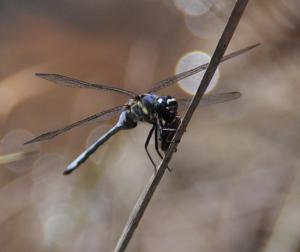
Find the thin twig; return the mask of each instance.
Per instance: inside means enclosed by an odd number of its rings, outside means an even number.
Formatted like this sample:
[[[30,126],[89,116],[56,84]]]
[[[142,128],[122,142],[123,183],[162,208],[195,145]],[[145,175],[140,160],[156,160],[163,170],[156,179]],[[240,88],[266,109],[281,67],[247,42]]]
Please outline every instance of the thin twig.
[[[185,131],[187,126],[190,121],[192,116],[207,88],[227,48],[236,28],[249,0],[238,0],[234,8],[228,21],[207,69],[199,87],[178,129],[177,130],[172,142],[164,158],[161,162],[156,173],[152,175],[146,187],[140,196],[131,214],[120,238],[114,251],[117,252],[123,252],[126,248],[147,206],[150,201],[152,196],[162,177],[182,136]]]

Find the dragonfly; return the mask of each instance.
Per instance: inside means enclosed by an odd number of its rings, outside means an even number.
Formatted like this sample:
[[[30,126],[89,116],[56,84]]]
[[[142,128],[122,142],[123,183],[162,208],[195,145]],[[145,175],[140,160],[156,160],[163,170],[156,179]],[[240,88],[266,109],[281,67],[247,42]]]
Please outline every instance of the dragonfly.
[[[189,104],[192,100],[188,98],[177,99],[171,96],[160,96],[157,92],[176,83],[181,80],[202,71],[206,70],[209,64],[208,62],[195,68],[185,71],[162,80],[154,84],[147,92],[140,94],[132,91],[109,85],[97,84],[79,80],[74,78],[58,74],[42,73],[36,73],[36,76],[55,83],[62,86],[92,89],[117,93],[129,98],[128,102],[123,105],[117,106],[90,116],[61,128],[42,134],[24,143],[24,145],[51,139],[70,130],[90,123],[108,120],[119,114],[119,118],[116,124],[85,150],[73,161],[67,167],[64,171],[64,175],[70,174],[89,158],[96,150],[114,135],[120,131],[135,128],[139,122],[145,122],[152,125],[145,142],[144,148],[156,171],[156,165],[148,149],[149,143],[154,134],[155,151],[162,160],[164,155],[160,152],[166,152],[181,121],[178,108]],[[239,98],[242,94],[239,92],[218,93],[220,94],[205,95],[200,102],[201,106],[227,102]],[[253,49],[260,44],[255,44],[224,56],[221,61],[223,62],[238,56]]]

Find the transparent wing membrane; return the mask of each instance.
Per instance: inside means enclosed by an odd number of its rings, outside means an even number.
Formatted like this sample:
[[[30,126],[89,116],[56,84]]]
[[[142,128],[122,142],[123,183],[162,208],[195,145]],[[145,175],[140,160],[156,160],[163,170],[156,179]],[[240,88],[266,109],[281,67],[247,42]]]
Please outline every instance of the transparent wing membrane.
[[[41,73],[36,73],[36,76],[63,86],[72,87],[86,88],[99,90],[110,91],[125,95],[131,98],[135,98],[139,96],[137,93],[127,90],[111,86],[91,83],[79,80],[69,77],[57,74]],[[62,128],[45,133],[25,143],[26,144],[47,140],[55,137],[74,128],[93,122],[107,120],[111,118],[121,111],[125,106],[119,106],[108,110],[106,110],[88,117],[79,121],[73,123]],[[199,72],[207,69],[209,63],[207,63],[190,70],[186,71],[160,81],[153,85],[155,86],[149,90],[148,93],[159,91],[161,89],[167,87],[176,83],[181,80]],[[200,102],[200,106],[204,106],[214,104],[221,103],[233,100],[238,98],[242,95],[238,92],[232,92],[230,93],[224,93],[209,95],[203,97]],[[221,62],[223,62],[247,52],[260,45],[261,44],[255,44],[227,55],[222,58]],[[179,105],[181,107],[185,107],[190,104],[191,99],[182,98],[184,99],[178,99]]]
[[[180,73],[171,77],[169,77],[158,82],[153,85],[155,86],[148,90],[149,93],[156,92],[162,89],[172,85],[183,79],[202,71],[206,70],[209,64],[210,63],[206,63],[190,70]],[[238,56],[251,50],[260,45],[259,43],[234,52],[223,57],[221,61],[222,62],[223,62]]]
[[[107,110],[101,112],[88,117],[81,120],[73,123],[62,128],[45,133],[35,138],[24,143],[24,144],[28,144],[32,143],[51,139],[55,137],[76,127],[82,126],[93,122],[108,120],[115,116],[117,114],[122,110],[124,106],[119,106],[111,109]]]
[[[70,87],[85,88],[115,92],[133,98],[139,95],[134,92],[119,88],[107,85],[103,85],[91,83],[72,78],[70,77],[57,74],[41,73],[36,73],[35,75],[46,80],[53,82],[59,85]]]
[[[133,98],[139,95],[132,91],[126,90],[121,88],[115,87],[108,85],[96,84],[83,81],[70,77],[58,74],[40,73],[36,73],[36,76],[55,83],[59,85],[70,87],[85,88],[115,92],[124,95],[128,96]],[[154,87],[148,90],[148,93],[156,92],[162,89],[172,85],[183,79],[202,71],[206,70],[209,64],[210,63],[206,63],[190,70],[175,75],[162,80],[154,84]],[[223,57],[221,62],[223,62],[238,56],[251,50],[260,45],[259,43],[253,45],[240,50],[234,52]]]
[[[203,96],[200,101],[199,106],[206,106],[215,104],[222,103],[234,100],[239,98],[240,96],[241,98],[241,93],[239,92],[230,92],[228,93],[223,93],[208,95]],[[179,107],[181,110],[187,107],[190,103],[192,99],[188,98],[181,98],[177,100],[179,104]]]

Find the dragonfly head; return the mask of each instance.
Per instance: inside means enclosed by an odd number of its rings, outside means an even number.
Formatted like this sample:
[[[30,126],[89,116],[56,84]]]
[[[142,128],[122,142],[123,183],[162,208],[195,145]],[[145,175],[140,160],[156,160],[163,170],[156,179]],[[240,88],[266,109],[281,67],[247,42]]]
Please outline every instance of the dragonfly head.
[[[156,111],[159,117],[163,119],[168,122],[171,122],[177,116],[178,104],[177,100],[173,97],[169,96],[161,96],[157,98],[156,105]]]

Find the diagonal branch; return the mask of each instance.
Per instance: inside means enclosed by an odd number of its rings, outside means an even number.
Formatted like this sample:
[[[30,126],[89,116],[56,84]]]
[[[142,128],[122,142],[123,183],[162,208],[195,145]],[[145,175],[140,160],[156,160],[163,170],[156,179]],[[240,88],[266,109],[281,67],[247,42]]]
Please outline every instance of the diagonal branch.
[[[163,175],[182,136],[185,131],[187,126],[191,119],[193,114],[206,90],[227,48],[242,15],[247,5],[248,0],[238,0],[234,8],[228,21],[207,69],[199,87],[179,127],[176,132],[172,142],[164,158],[161,162],[156,173],[152,175],[146,187],[140,196],[131,214],[120,238],[114,251],[117,252],[124,252],[138,224],[158,185]]]

